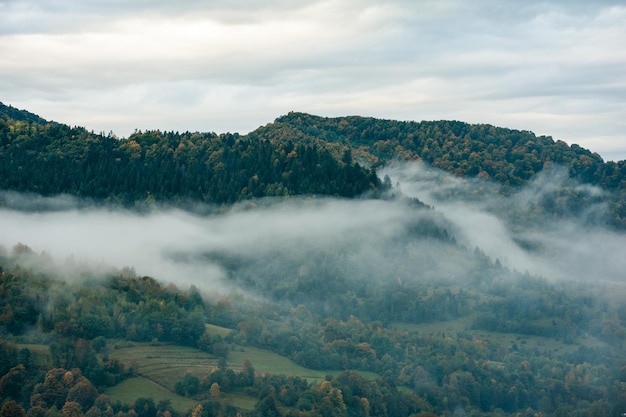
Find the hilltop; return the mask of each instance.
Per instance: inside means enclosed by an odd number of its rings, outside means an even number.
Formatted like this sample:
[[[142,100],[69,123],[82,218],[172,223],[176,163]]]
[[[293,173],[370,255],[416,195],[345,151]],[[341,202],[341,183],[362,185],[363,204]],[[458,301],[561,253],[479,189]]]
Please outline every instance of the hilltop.
[[[626,228],[626,161],[604,162],[598,153],[545,136],[483,124],[475,125],[457,121],[434,121],[414,122],[385,120],[355,116],[328,118],[301,113],[290,113],[246,135],[191,132],[163,132],[156,130],[135,133],[127,138],[120,139],[49,121],[26,111],[0,105],[0,189],[51,195],[64,194],[138,207],[154,201],[182,206],[192,201],[220,205],[264,197],[280,197],[300,195],[323,195],[350,198],[364,195],[377,196],[389,185],[381,182],[376,171],[394,161],[420,161],[459,177],[475,178],[500,184],[504,193],[526,184],[544,170],[556,166],[565,167],[571,180],[603,188],[608,210],[604,222],[620,229]],[[569,195],[575,197],[570,211],[575,215],[583,209],[588,197],[570,189]],[[546,201],[544,206],[554,205],[554,201]]]

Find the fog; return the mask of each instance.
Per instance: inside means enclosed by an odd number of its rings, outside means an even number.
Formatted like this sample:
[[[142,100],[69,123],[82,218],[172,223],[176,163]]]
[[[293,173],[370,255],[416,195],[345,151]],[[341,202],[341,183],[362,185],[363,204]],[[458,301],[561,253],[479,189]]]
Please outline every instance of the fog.
[[[564,171],[557,169],[538,177],[525,188],[505,197],[497,185],[482,181],[460,179],[419,164],[390,166],[380,173],[391,177],[396,198],[343,200],[328,198],[293,198],[285,200],[261,200],[236,206],[227,211],[211,210],[214,214],[198,214],[171,208],[155,208],[145,213],[99,207],[67,196],[48,198],[4,192],[0,194],[0,244],[9,250],[18,243],[28,245],[35,252],[46,252],[60,265],[76,263],[117,268],[132,267],[140,275],[147,275],[185,287],[192,284],[204,291],[230,291],[256,276],[290,275],[282,279],[305,278],[321,268],[344,279],[397,279],[462,280],[481,267],[475,253],[476,247],[493,262],[499,261],[504,267],[553,279],[602,280],[624,280],[626,236],[608,230],[599,225],[605,213],[601,190],[572,183]],[[577,212],[557,216],[537,212],[537,204],[552,196],[562,197],[564,188],[589,196]],[[319,263],[323,253],[334,255],[332,268]],[[431,207],[425,207],[399,195],[416,198]]]
[[[82,263],[103,264],[115,267],[133,267],[137,273],[180,284],[192,284],[207,289],[225,289],[225,271],[219,264],[210,262],[203,254],[216,253],[259,260],[264,256],[278,251],[285,254],[347,244],[354,240],[391,237],[402,232],[403,224],[411,220],[410,212],[400,205],[388,202],[367,200],[299,199],[280,203],[266,202],[257,208],[237,207],[224,214],[202,216],[175,209],[154,210],[146,215],[126,210],[112,210],[93,207],[69,208],[65,198],[44,199],[40,197],[35,198],[36,207],[46,207],[46,210],[24,210],[28,196],[20,196],[19,209],[0,208],[0,244],[9,249],[18,243],[27,244],[34,252],[46,252],[55,260],[63,262],[69,258]]]
[[[621,281],[625,280],[626,259],[623,255],[626,244],[626,235],[610,230],[603,226],[608,216],[607,207],[602,198],[604,191],[596,187],[578,183],[568,177],[567,170],[561,166],[545,170],[534,178],[523,189],[503,191],[499,185],[476,179],[462,179],[428,167],[420,163],[388,167],[381,173],[388,176],[406,195],[419,198],[445,216],[455,227],[457,241],[468,247],[478,247],[493,259],[498,259],[504,266],[520,271],[543,276],[550,279],[614,280]],[[547,202],[554,202],[552,209],[540,208]],[[572,203],[578,196],[581,200],[578,205]]]

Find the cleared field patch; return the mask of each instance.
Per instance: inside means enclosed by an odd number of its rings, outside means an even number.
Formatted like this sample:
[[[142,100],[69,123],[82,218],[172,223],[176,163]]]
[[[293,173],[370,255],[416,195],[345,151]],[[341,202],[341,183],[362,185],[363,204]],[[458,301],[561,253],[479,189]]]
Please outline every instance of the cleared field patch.
[[[194,348],[175,345],[155,345],[138,343],[133,346],[111,350],[108,356],[112,359],[117,359],[128,365],[133,363],[137,365],[138,374],[147,378],[173,391],[176,382],[183,378],[186,373],[192,373],[201,379],[218,366],[218,358]],[[343,370],[314,370],[303,367],[289,359],[268,350],[253,347],[233,345],[228,355],[227,366],[236,371],[241,370],[246,359],[250,361],[256,372],[260,373],[277,374],[302,377],[312,382],[318,382],[322,380],[329,374],[334,376],[340,374]],[[379,376],[373,372],[359,372],[364,376],[371,379]]]
[[[250,361],[256,372],[262,373],[275,374],[305,378],[310,382],[319,383],[328,375],[336,376],[345,371],[341,370],[314,370],[302,367],[291,360],[268,350],[245,346],[247,347],[237,347],[228,353],[228,366],[234,369],[241,369],[246,359]],[[374,379],[378,377],[378,373],[370,372],[357,371],[363,376],[369,379]]]
[[[209,354],[194,348],[175,345],[162,345],[138,344],[134,346],[112,350],[108,356],[112,359],[117,359],[128,365],[133,363],[137,364],[137,373],[170,390],[174,390],[175,383],[184,377],[185,373],[191,373],[199,378],[206,376],[212,369],[218,365],[218,359]]]
[[[174,393],[167,390],[158,384],[144,377],[135,377],[126,380],[112,387],[107,388],[104,393],[109,396],[114,400],[118,400],[122,403],[130,405],[139,398],[152,398],[155,404],[162,400],[170,400],[172,408],[181,414],[186,412],[196,406],[199,402],[183,397],[179,396]]]
[[[190,373],[202,380],[218,365],[218,358],[194,348],[175,345],[157,345],[137,343],[130,346],[112,349],[109,354],[109,358],[118,360],[127,365],[135,366],[140,377],[125,381],[107,390],[107,393],[112,392],[119,401],[130,403],[140,397],[150,397],[156,400],[171,398],[168,395],[187,400],[174,394],[175,384],[183,378],[185,374]],[[242,369],[246,359],[251,362],[257,373],[280,374],[305,378],[311,383],[319,383],[329,374],[335,376],[344,371],[340,370],[312,370],[298,365],[289,359],[267,350],[251,347],[232,345],[228,355],[227,366],[236,372]],[[237,392],[223,393],[220,398],[244,410],[253,410],[258,399]],[[378,375],[372,372],[358,372],[368,379],[376,379]],[[163,391],[148,392],[151,387],[146,381],[160,387]],[[139,390],[127,385],[129,380],[133,384],[139,384]],[[181,407],[188,407],[190,403],[182,403]]]
[[[208,334],[213,335],[218,335],[224,338],[231,334],[234,330],[223,327],[211,324],[205,324],[205,330]]]
[[[418,324],[408,323],[393,323],[394,328],[425,335],[455,336],[459,334],[470,335],[475,338],[486,341],[491,344],[498,344],[509,348],[514,345],[523,350],[531,349],[556,354],[572,353],[578,350],[581,345],[588,347],[603,347],[605,344],[592,336],[585,334],[574,338],[573,343],[565,343],[554,338],[541,336],[515,333],[506,333],[496,332],[479,329],[470,329],[473,322],[473,317],[469,316],[455,320],[440,322]],[[538,321],[537,324],[546,325],[551,324],[551,321],[545,323]]]
[[[25,348],[29,350],[31,363],[35,366],[40,369],[46,369],[52,365],[52,355],[50,354],[49,345],[39,344],[17,344],[18,351]]]
[[[223,393],[220,399],[224,399],[229,402],[234,406],[241,409],[251,411],[255,409],[255,406],[258,400],[256,397],[249,396],[239,392],[233,392],[229,393]]]

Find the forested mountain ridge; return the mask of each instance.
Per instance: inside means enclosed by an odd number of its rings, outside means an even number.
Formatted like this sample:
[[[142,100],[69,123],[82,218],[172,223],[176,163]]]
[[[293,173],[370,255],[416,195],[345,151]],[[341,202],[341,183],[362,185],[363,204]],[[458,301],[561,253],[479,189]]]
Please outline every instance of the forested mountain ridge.
[[[250,137],[268,139],[275,141],[290,139],[305,143],[325,143],[339,157],[350,148],[353,158],[367,166],[377,167],[393,161],[406,161],[417,160],[459,176],[494,180],[507,188],[523,185],[545,168],[559,165],[568,168],[570,177],[580,182],[600,186],[611,194],[606,196],[611,212],[609,222],[621,229],[626,227],[626,161],[606,162],[597,154],[574,144],[570,146],[564,142],[547,136],[537,136],[531,132],[508,129],[485,124],[470,124],[458,121],[425,121],[421,122],[385,120],[358,116],[328,118],[292,112],[249,134]]]
[[[5,105],[0,101],[0,120],[8,121],[9,120],[42,124],[50,123],[41,117],[25,110],[21,110],[14,107]]]
[[[494,179],[507,185],[519,185],[541,171],[546,163],[560,164],[570,167],[573,177],[585,182],[597,183],[609,187],[617,186],[623,179],[614,169],[614,163],[605,163],[599,155],[577,145],[568,146],[564,141],[555,141],[550,137],[535,135],[531,132],[508,129],[485,124],[470,124],[458,121],[398,121],[356,116],[328,118],[301,113],[289,113],[270,124],[251,133],[253,137],[277,139],[282,137],[297,138],[306,142],[320,141],[340,144],[353,150],[354,155],[376,166],[395,160],[412,160],[419,159],[433,166],[461,176],[477,176]],[[601,181],[609,173],[615,177]]]
[[[383,187],[374,170],[392,161],[419,160],[459,176],[493,180],[507,188],[523,185],[546,167],[557,165],[566,166],[572,179],[602,187],[608,193],[605,197],[610,213],[607,222],[621,229],[626,228],[626,161],[606,162],[597,154],[580,147],[528,132],[480,124],[474,125],[456,121],[409,122],[377,119],[356,116],[328,118],[292,112],[246,135],[190,132],[137,131],[126,139],[117,139],[114,135],[95,134],[84,129],[47,121],[31,113],[0,104],[0,188],[49,195],[64,193],[129,205],[153,200],[179,203],[190,200],[218,204],[231,204],[238,201],[266,196],[321,195],[352,197]]]
[[[328,150],[313,145],[308,146],[287,141],[278,143],[265,140],[254,140],[234,134],[160,132],[156,131],[136,132],[126,139],[118,139],[111,135],[94,134],[80,127],[73,127],[53,122],[46,122],[26,112],[4,107],[0,113],[0,189],[33,192],[43,195],[68,194],[129,205],[154,200],[176,204],[190,201],[217,204],[228,204],[257,197],[299,195],[324,195],[344,197],[353,197],[381,187],[381,182],[373,171],[351,161],[339,161]]]

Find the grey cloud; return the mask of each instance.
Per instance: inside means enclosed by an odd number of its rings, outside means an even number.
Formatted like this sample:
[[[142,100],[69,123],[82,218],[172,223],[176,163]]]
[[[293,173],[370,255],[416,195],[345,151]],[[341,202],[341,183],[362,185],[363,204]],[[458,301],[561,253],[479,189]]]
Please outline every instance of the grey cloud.
[[[291,110],[312,111],[322,115],[364,114],[368,116],[404,119],[452,119],[496,124],[548,134],[562,140],[579,142],[605,155],[622,155],[626,95],[623,72],[626,57],[623,46],[625,6],[621,1],[583,2],[552,1],[503,3],[491,0],[468,2],[449,0],[425,1],[269,2],[265,1],[171,2],[66,2],[0,2],[0,89],[4,94],[3,101],[40,113],[47,118],[126,136],[136,128],[187,129],[237,131],[244,133]]]
[[[0,227],[3,231],[0,244],[8,248],[21,241],[37,251],[47,251],[53,258],[62,260],[71,256],[81,262],[102,263],[113,267],[132,266],[141,274],[148,274],[163,280],[187,285],[192,284],[205,289],[228,288],[223,269],[219,264],[199,260],[200,254],[217,252],[247,257],[257,261],[278,250],[284,253],[295,251],[301,255],[312,249],[336,245],[346,245],[361,237],[371,240],[373,229],[379,237],[398,235],[400,226],[409,219],[410,214],[402,207],[383,202],[318,200],[276,204],[254,210],[233,211],[222,216],[198,216],[175,210],[157,211],[147,215],[140,215],[130,212],[88,208],[76,209],[64,204],[61,209],[55,211],[0,209]],[[11,207],[24,209],[30,197],[25,196]],[[57,207],[57,199],[47,200],[47,207]],[[34,208],[41,208],[43,198],[36,198]]]
[[[59,33],[78,31],[98,31],[103,26],[107,26],[115,20],[143,16],[189,17],[205,15],[222,22],[232,24],[248,23],[282,14],[287,14],[303,8],[313,3],[302,1],[279,1],[269,2],[261,0],[213,1],[196,0],[181,2],[161,1],[94,1],[86,2],[67,0],[51,2],[50,1],[0,1],[0,10],[4,12],[0,16],[0,34],[21,34],[46,32]]]
[[[128,211],[99,209],[66,197],[52,199],[4,193],[4,198],[14,202],[0,209],[0,244],[8,248],[21,241],[38,252],[45,251],[60,261],[72,255],[77,262],[116,267],[131,266],[139,273],[184,286],[193,284],[206,291],[230,291],[235,283],[228,277],[252,277],[258,272],[289,274],[324,253],[339,254],[342,278],[386,280],[395,278],[445,281],[466,279],[481,270],[480,261],[473,254],[475,247],[485,253],[493,263],[497,259],[506,267],[555,279],[606,280],[622,281],[626,260],[621,254],[626,243],[624,235],[605,230],[594,221],[605,209],[600,199],[593,200],[603,192],[596,188],[572,182],[561,169],[538,178],[525,189],[507,199],[499,197],[497,185],[481,181],[461,179],[419,164],[391,166],[382,173],[391,176],[394,184],[398,181],[403,194],[414,196],[431,205],[433,209],[417,209],[402,199],[386,201],[317,199],[263,200],[233,208],[229,213],[198,215],[171,209],[156,210],[143,216]],[[561,190],[569,188],[591,196],[589,205],[582,215],[563,216],[561,220],[528,221],[528,215],[544,196],[561,195]],[[454,237],[457,244],[432,234],[432,224]],[[29,202],[36,204],[28,212]]]

